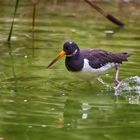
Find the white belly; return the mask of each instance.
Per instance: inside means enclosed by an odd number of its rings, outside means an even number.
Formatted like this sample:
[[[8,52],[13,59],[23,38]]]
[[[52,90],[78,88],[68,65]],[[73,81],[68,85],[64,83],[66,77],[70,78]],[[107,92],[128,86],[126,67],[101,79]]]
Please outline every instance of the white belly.
[[[113,63],[108,63],[100,68],[96,69],[92,68],[89,64],[87,59],[84,59],[84,65],[82,71],[77,73],[78,76],[80,76],[80,78],[87,80],[91,80],[96,78],[101,75],[104,74],[109,70],[115,66],[115,64]]]

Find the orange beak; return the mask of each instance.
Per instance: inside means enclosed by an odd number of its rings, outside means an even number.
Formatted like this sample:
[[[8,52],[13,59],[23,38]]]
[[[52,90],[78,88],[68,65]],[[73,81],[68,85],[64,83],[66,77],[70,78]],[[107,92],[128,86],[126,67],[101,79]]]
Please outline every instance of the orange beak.
[[[65,51],[61,51],[61,53],[48,65],[47,68],[51,67],[54,63],[67,54],[66,53]]]

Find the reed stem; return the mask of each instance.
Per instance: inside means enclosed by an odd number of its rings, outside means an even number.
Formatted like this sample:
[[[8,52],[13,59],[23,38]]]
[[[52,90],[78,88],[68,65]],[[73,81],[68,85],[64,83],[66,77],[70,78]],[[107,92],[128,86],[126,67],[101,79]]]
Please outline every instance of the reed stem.
[[[86,2],[92,7],[95,9],[105,17],[113,23],[119,26],[119,27],[123,27],[124,25],[125,24],[118,19],[109,13],[105,12],[102,8],[97,5],[94,0],[83,0]]]
[[[12,35],[14,23],[17,10],[19,2],[19,0],[16,0],[15,8],[12,22],[9,34],[8,38],[8,42],[12,41],[11,40],[11,37]]]

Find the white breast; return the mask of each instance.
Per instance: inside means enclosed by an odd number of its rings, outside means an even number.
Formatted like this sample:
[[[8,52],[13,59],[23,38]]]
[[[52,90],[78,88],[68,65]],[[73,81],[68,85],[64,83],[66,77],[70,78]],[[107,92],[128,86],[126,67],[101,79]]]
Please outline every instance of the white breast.
[[[97,78],[99,75],[104,74],[110,69],[114,67],[116,65],[113,63],[108,63],[105,65],[97,69],[92,68],[89,64],[89,60],[85,59],[84,60],[84,65],[82,71],[77,74],[80,75],[81,78],[86,79],[90,79]]]

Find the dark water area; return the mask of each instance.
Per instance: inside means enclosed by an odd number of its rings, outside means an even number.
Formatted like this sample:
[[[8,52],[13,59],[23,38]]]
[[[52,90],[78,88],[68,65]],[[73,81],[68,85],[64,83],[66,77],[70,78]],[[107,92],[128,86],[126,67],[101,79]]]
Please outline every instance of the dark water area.
[[[100,6],[125,23],[125,28],[118,30],[117,26],[113,24],[83,1],[70,2],[68,1],[39,1],[37,5],[35,30],[33,37],[32,30],[32,3],[29,1],[20,1],[15,20],[11,43],[6,42],[10,29],[14,11],[15,1],[6,0],[4,1],[0,0],[0,5],[0,139],[3,140],[60,140],[64,139],[71,140],[125,140],[140,140],[140,135],[139,131],[140,127],[140,76],[140,25],[140,6],[139,2],[121,2],[113,1],[109,2],[99,1]],[[67,71],[64,65],[64,58],[58,62],[50,69],[45,68],[50,62],[62,49],[62,45],[67,40],[74,40],[78,44],[80,48],[101,48],[105,50],[116,52],[128,52],[132,54],[128,62],[124,62],[120,67],[120,77],[122,84],[118,89],[114,89],[114,82],[115,69],[101,77],[107,84],[102,84],[95,80],[91,88],[86,81],[82,80]]]

